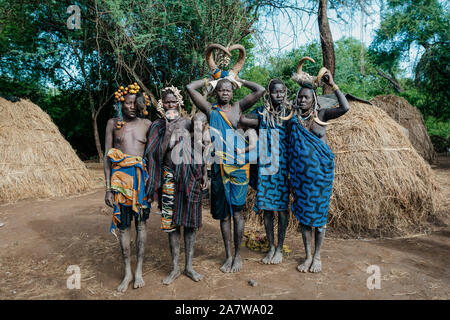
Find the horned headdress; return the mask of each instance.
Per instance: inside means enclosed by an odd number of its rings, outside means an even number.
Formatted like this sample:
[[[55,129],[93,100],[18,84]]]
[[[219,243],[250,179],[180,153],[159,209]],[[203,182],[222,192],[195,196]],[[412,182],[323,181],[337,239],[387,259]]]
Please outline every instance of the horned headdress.
[[[315,60],[309,57],[305,57],[300,60],[300,61],[297,66],[297,71],[292,75],[291,79],[298,83],[302,86],[305,87],[309,87],[315,90],[319,87],[323,86],[325,84],[322,80],[323,77],[328,70],[327,68],[323,67],[320,70],[317,76],[313,76],[303,71],[302,68],[305,61],[310,61],[314,63],[315,63]]]
[[[240,87],[242,84],[235,80],[235,78],[239,73],[243,67],[245,62],[246,55],[246,51],[244,47],[239,44],[235,44],[228,47],[225,47],[219,44],[211,44],[206,47],[205,53],[205,59],[212,77],[211,81],[209,81],[210,89],[214,89],[218,81],[222,78],[226,78],[232,82],[234,86]],[[214,60],[213,55],[213,50],[220,50],[222,55],[221,60],[221,64],[228,65],[230,61],[231,55],[231,51],[235,50],[239,50],[239,56],[237,62],[228,70],[224,70],[220,69],[218,65]]]
[[[317,113],[318,103],[318,99],[315,90],[325,84],[322,79],[328,69],[324,67],[321,68],[317,76],[313,76],[303,71],[302,68],[305,61],[310,61],[315,63],[315,60],[309,57],[304,57],[298,63],[296,72],[290,78],[302,86],[300,87],[305,87],[313,89],[314,107],[311,114],[316,122],[322,125],[326,125],[328,124],[319,120]],[[292,109],[290,114],[286,117],[281,117],[282,120],[287,120],[291,119],[296,112]],[[298,91],[295,99],[294,104],[297,103]],[[301,120],[301,116],[298,114],[299,120]]]

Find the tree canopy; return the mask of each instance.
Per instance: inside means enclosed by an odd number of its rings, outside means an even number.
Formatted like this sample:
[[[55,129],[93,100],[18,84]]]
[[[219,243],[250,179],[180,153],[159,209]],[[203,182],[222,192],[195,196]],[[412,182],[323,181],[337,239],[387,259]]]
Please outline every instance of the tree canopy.
[[[192,80],[207,76],[208,71],[204,59],[204,48],[211,43],[231,44],[239,43],[245,46],[248,56],[240,76],[266,86],[270,78],[281,77],[293,95],[298,87],[290,78],[300,57],[311,56],[317,63],[305,63],[304,70],[315,74],[329,57],[323,54],[320,37],[308,44],[277,56],[270,57],[265,65],[258,64],[254,49],[259,30],[256,22],[263,16],[276,16],[277,10],[291,10],[318,17],[319,1],[277,0],[273,1],[255,0],[80,0],[42,1],[32,0],[10,1],[0,0],[0,95],[4,97],[18,96],[31,99],[49,113],[64,135],[84,159],[95,156],[101,159],[104,128],[108,118],[112,116],[113,92],[121,85],[136,82],[156,101],[159,97],[160,89],[172,84],[182,89]],[[335,57],[335,80],[343,91],[368,99],[376,95],[396,92],[406,98],[427,117],[427,126],[444,137],[448,135],[448,126],[439,124],[448,121],[450,113],[448,102],[449,66],[450,53],[448,32],[449,24],[448,3],[436,0],[379,0],[382,4],[380,25],[369,49],[356,39],[346,38],[331,42]],[[338,19],[329,23],[342,23],[358,10],[367,13],[373,1],[354,0],[350,1],[328,0],[328,10],[332,10]],[[80,29],[68,29],[67,22],[71,14],[67,8],[72,5],[79,6],[81,15]],[[405,61],[411,58],[411,51],[418,56],[413,66],[413,76],[409,77],[403,72]],[[248,92],[243,88],[234,93],[236,100]],[[301,36],[303,30],[300,24],[294,35]],[[189,109],[191,105],[185,94],[186,104]]]
[[[401,63],[406,60],[411,59],[411,51],[415,51],[419,56],[417,61],[414,65],[414,84],[407,82],[412,91],[404,94],[420,109],[422,113],[446,120],[450,119],[449,95],[448,87],[450,76],[450,37],[448,31],[450,24],[450,14],[448,10],[448,3],[435,0],[389,0],[385,9],[381,16],[381,23],[375,38],[370,47],[372,58],[377,65],[392,75],[401,73]]]

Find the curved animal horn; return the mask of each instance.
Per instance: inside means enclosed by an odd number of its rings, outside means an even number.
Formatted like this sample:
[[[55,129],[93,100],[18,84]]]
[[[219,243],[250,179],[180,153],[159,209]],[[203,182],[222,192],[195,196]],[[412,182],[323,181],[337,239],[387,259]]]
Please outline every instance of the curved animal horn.
[[[297,73],[298,75],[301,71],[302,73],[302,67],[305,61],[307,60],[312,62],[315,63],[315,60],[309,57],[305,57],[301,59],[298,64],[297,69]]]
[[[327,68],[323,67],[322,67],[319,72],[316,79],[315,80],[316,85],[319,86],[320,84],[320,82],[322,78],[328,70]]]
[[[231,56],[231,53],[223,46],[219,44],[209,44],[205,50],[205,59],[209,68],[210,71],[213,72],[217,69],[217,65],[214,60],[212,56],[212,52],[214,49],[218,49],[223,51],[223,52],[229,56]]]
[[[238,49],[239,51],[239,56],[238,60],[231,70],[236,76],[240,72],[244,65],[245,60],[246,56],[246,51],[244,47],[242,45],[238,44],[231,45],[228,49],[230,52],[235,49]]]
[[[280,117],[281,120],[285,121],[290,120],[293,116],[294,114],[294,110],[292,109],[290,113],[287,117]]]

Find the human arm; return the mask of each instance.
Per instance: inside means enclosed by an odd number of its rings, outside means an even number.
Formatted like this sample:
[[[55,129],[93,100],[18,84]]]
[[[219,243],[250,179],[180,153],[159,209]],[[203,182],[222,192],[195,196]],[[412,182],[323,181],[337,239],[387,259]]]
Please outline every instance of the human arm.
[[[339,106],[340,107],[321,110],[318,115],[320,120],[325,122],[329,120],[335,119],[343,115],[348,111],[350,107],[348,101],[344,95],[339,89],[335,83],[331,74],[328,70],[323,78],[327,83],[329,85],[335,89],[335,94],[338,100]]]
[[[111,206],[109,207],[114,207],[114,196],[111,190],[111,184],[110,180],[111,176],[111,163],[107,155],[108,151],[112,148],[113,136],[114,119],[110,119],[107,124],[106,128],[105,139],[105,145],[104,166],[105,182],[106,186],[105,201],[106,205]]]
[[[164,155],[166,154],[167,150],[170,146],[173,132],[174,132],[175,126],[171,125],[170,124],[166,119],[166,128],[164,134],[164,136],[161,143],[161,154]]]
[[[186,86],[186,89],[189,95],[196,106],[204,113],[205,113],[209,120],[212,106],[211,103],[206,100],[201,93],[197,90],[201,88],[207,83],[207,79],[201,79],[192,82]]]
[[[247,153],[256,148],[257,144],[258,137],[256,131],[253,129],[248,129],[246,133],[246,134],[248,137],[248,142],[249,140],[248,146],[242,149],[237,148],[237,154]]]
[[[245,114],[247,115],[242,114],[240,118],[239,123],[243,126],[247,127],[256,128],[259,126],[259,119],[257,115],[255,114]]]
[[[192,130],[191,126],[191,120],[187,119],[183,119],[176,123],[171,123],[166,126],[166,134],[163,141],[162,146],[163,155],[168,151],[173,149],[177,144],[185,139],[189,140],[191,139],[191,135],[190,131]]]
[[[248,130],[249,144],[248,148],[247,152],[248,152],[256,148],[257,144],[258,138],[256,131],[254,129],[250,129]]]
[[[265,91],[264,87],[254,82],[249,81],[240,79],[236,77],[237,78],[236,80],[241,82],[245,87],[246,87],[253,91],[238,102],[242,113],[248,109],[256,103],[263,95]]]
[[[203,189],[207,189],[208,185],[208,177],[207,166],[205,162],[202,167],[202,175],[201,188]]]

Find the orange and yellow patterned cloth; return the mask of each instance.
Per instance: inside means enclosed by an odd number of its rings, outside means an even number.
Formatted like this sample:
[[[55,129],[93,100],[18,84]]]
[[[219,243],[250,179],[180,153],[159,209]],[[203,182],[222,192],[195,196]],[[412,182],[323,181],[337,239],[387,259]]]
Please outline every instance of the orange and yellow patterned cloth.
[[[111,188],[114,193],[114,203],[113,218],[110,229],[110,232],[114,234],[117,227],[121,220],[120,215],[120,206],[127,206],[132,208],[132,211],[139,215],[142,214],[143,209],[151,207],[147,201],[146,188],[148,177],[145,160],[142,157],[125,154],[121,151],[112,147],[107,154],[111,162]]]

